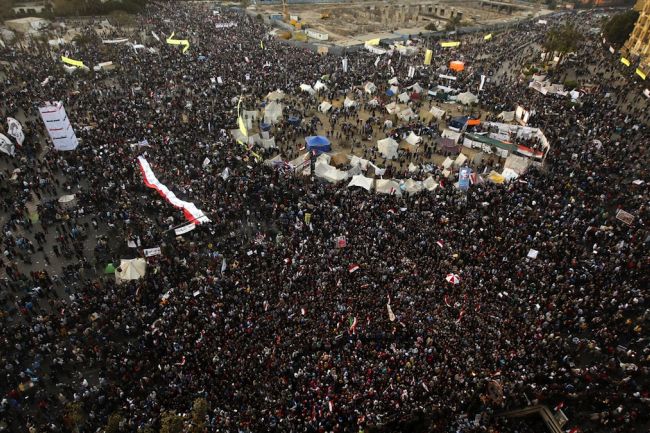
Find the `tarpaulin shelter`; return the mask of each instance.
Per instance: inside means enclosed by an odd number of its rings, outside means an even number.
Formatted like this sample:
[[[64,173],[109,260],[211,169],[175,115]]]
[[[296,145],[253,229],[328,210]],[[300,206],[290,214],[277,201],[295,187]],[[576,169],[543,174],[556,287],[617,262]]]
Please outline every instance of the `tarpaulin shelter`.
[[[422,185],[429,191],[433,191],[440,185],[433,179],[434,178],[430,176],[424,181],[423,181]]]
[[[407,103],[410,99],[410,97],[408,93],[406,92],[404,92],[399,95],[398,96],[398,100],[403,103]]]
[[[421,181],[416,181],[412,179],[407,179],[401,186],[403,190],[407,192],[412,194],[415,193],[422,191],[425,187]]]
[[[324,162],[320,162],[315,165],[315,175],[318,177],[323,179],[331,183],[336,183],[347,179],[348,175],[346,172],[339,170],[332,166]]]
[[[410,107],[403,110],[398,113],[398,117],[403,120],[408,121],[415,119],[419,116],[418,115],[412,111]]]
[[[283,112],[282,104],[275,101],[273,101],[265,106],[264,111],[264,123],[270,124],[274,124],[278,122],[282,118]]]
[[[441,119],[443,118],[445,114],[445,110],[443,110],[437,107],[433,106],[430,110],[430,113],[437,119]]]
[[[454,70],[452,71],[460,72],[464,70],[464,62],[458,61],[451,61],[449,65],[449,69]]]
[[[364,89],[365,92],[370,94],[374,93],[377,89],[376,85],[374,83],[370,82],[369,82],[365,84]]]
[[[327,90],[327,86],[319,80],[318,80],[313,87],[314,89],[314,90],[318,91],[323,90]]]
[[[344,107],[347,108],[354,107],[358,105],[359,104],[355,101],[346,96],[346,97],[344,101]]]
[[[457,95],[456,94],[455,100],[460,103],[464,105],[470,105],[470,104],[478,102],[478,97],[472,93],[470,92],[465,92]]]
[[[384,157],[388,159],[394,159],[397,155],[397,151],[399,146],[397,142],[392,138],[388,137],[377,142],[377,146],[379,151]]]
[[[406,139],[407,142],[412,145],[416,145],[421,142],[421,137],[417,135],[412,131],[411,131],[409,135]]]
[[[121,283],[123,281],[134,280],[142,278],[146,273],[146,263],[145,259],[141,258],[134,259],[121,259],[120,265],[115,271],[115,278],[117,283]]]
[[[323,136],[310,136],[306,138],[306,146],[309,151],[314,150],[318,153],[327,152],[331,152],[331,145],[330,141],[327,137]]]
[[[410,89],[414,92],[420,94],[418,93],[422,93],[424,89],[417,83],[409,87],[409,89]]]
[[[319,106],[318,110],[322,112],[322,113],[326,113],[332,108],[332,104],[326,101],[323,101]]]
[[[301,121],[300,117],[295,115],[292,115],[288,117],[288,123],[292,125],[293,126],[299,126]]]
[[[284,99],[285,95],[281,90],[277,90],[273,92],[271,92],[269,93],[266,98],[267,99],[270,101],[278,101]]]
[[[300,84],[300,89],[305,92],[311,94],[309,95],[314,95],[316,92],[310,85],[306,84],[302,83],[304,84]]]
[[[377,193],[386,194],[393,194],[401,197],[401,191],[399,183],[397,181],[388,179],[375,179],[375,189]]]
[[[349,184],[348,183],[348,188],[353,187],[359,187],[364,189],[370,192],[373,187],[374,179],[366,177],[362,175],[356,175],[352,177],[352,178]]]
[[[385,107],[387,111],[389,114],[393,114],[397,112],[399,109],[397,103],[394,102],[387,104]]]

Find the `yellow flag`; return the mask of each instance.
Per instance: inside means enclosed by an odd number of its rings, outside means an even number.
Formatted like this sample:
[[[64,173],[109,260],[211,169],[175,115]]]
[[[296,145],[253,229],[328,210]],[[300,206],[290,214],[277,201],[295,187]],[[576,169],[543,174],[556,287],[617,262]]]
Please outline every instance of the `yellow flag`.
[[[630,61],[624,57],[623,56],[620,60],[623,64],[629,67],[630,65]]]
[[[367,41],[366,43],[367,45],[376,46],[380,44],[380,38],[375,38],[377,39],[372,39]]]
[[[461,45],[461,42],[457,41],[451,41],[447,42],[442,42],[441,41],[440,46],[444,48],[453,47],[457,47]]]
[[[264,45],[262,40],[260,40],[260,48],[263,49],[264,49]]]
[[[641,69],[637,68],[636,70],[636,74],[638,75],[644,80],[646,79],[646,75]]]
[[[173,39],[175,32],[173,32],[166,40],[167,43],[171,45],[180,45],[184,46],[182,53],[184,53],[188,50],[190,45],[189,40],[183,40]]]
[[[64,56],[61,56],[61,60],[65,63],[76,67],[87,68],[82,61],[74,60]]]
[[[491,33],[489,34],[484,36],[484,40],[488,41],[492,39],[492,35]]]
[[[240,115],[238,118],[238,124],[240,132],[245,136],[248,137],[248,132],[244,121]]]
[[[429,65],[431,64],[432,56],[432,51],[427,49],[425,53],[424,64],[425,65]]]

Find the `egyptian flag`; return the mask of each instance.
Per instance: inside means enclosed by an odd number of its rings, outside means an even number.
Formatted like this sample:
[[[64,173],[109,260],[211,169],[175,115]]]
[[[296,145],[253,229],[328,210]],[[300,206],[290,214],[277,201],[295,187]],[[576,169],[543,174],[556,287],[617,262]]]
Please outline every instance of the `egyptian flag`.
[[[436,240],[436,244],[441,248],[444,248],[444,242],[443,240],[439,240],[437,242]]]
[[[565,407],[565,403],[564,402],[560,402],[559,404],[555,406],[554,410],[556,411],[560,410]]]
[[[359,269],[361,267],[358,264],[354,263],[352,264],[350,264],[348,268],[349,273],[353,273]]]

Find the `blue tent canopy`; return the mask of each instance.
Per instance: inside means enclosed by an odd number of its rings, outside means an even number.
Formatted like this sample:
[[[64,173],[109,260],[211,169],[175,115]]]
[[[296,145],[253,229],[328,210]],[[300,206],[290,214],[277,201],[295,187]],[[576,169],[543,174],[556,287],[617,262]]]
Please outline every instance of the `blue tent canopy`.
[[[327,137],[323,136],[310,136],[306,138],[307,149],[311,151],[311,150],[315,150],[319,153],[327,152],[331,151],[331,146],[330,141]]]
[[[271,124],[263,122],[262,122],[260,126],[261,130],[267,132],[271,129]]]
[[[394,96],[395,94],[391,89],[387,89],[389,90],[386,90],[386,95],[389,96]]]
[[[296,126],[298,126],[300,123],[300,117],[296,116],[289,116],[288,121],[291,125]]]

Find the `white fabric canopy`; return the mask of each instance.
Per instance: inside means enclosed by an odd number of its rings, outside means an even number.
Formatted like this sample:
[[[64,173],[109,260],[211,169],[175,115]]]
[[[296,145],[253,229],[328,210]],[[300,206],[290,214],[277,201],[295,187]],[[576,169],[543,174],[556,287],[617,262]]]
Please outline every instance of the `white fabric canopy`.
[[[285,95],[281,90],[277,90],[273,92],[271,92],[267,95],[267,99],[270,101],[278,101],[284,99]]]
[[[406,92],[404,92],[398,95],[398,100],[403,103],[405,103],[409,101],[410,99],[410,97],[408,93]]]
[[[416,181],[412,179],[408,179],[404,182],[403,187],[404,185],[404,190],[409,193],[416,193],[422,191],[425,187],[421,181]]]
[[[318,91],[323,90],[327,90],[328,86],[323,83],[319,80],[318,80],[313,87],[314,90]]]
[[[377,89],[376,85],[374,83],[370,82],[369,82],[365,84],[364,88],[365,92],[370,94],[374,93]]]
[[[401,197],[401,191],[399,183],[394,180],[386,179],[375,179],[375,189],[377,193],[386,194],[393,194]]]
[[[409,121],[418,117],[417,114],[414,113],[410,107],[399,112],[398,117],[402,119],[402,120]]]
[[[261,139],[261,146],[266,149],[272,148],[276,148],[275,138],[273,137],[269,138],[271,139]]]
[[[377,146],[379,151],[384,157],[388,159],[394,159],[397,155],[397,150],[399,146],[395,140],[390,137],[377,141]]]
[[[421,137],[417,135],[412,131],[411,131],[409,135],[406,139],[407,142],[412,145],[416,145],[421,142]]]
[[[418,84],[420,83],[417,83],[413,85],[408,88],[414,91],[414,92],[419,94],[423,92],[424,89]]]
[[[433,106],[430,111],[431,114],[437,119],[441,119],[443,118],[445,114],[445,110],[443,110],[437,107]]]
[[[445,169],[449,169],[452,165],[454,161],[454,160],[450,159],[452,158],[446,157],[447,158],[443,161],[442,166]]]
[[[368,101],[367,105],[368,104],[370,106],[377,107],[375,106],[379,105],[379,101],[375,98],[371,99],[373,100]]]
[[[388,82],[388,84],[393,85],[399,85],[399,82],[397,78],[398,77],[395,77],[391,78]]]
[[[351,158],[350,165],[354,167],[355,166],[360,166],[362,171],[366,171],[368,166],[369,160],[364,159],[359,157],[355,155],[352,155]]]
[[[318,177],[323,179],[331,183],[335,183],[339,182],[348,178],[348,174],[346,172],[339,170],[332,166],[323,162],[317,162],[315,168],[315,172],[314,174]]]
[[[333,105],[326,101],[323,101],[319,106],[318,110],[323,113],[327,113],[332,107],[332,106]]]
[[[397,112],[398,110],[398,105],[394,102],[387,104],[385,107],[387,111],[389,114],[393,114]]]
[[[411,162],[408,167],[409,172],[413,173],[418,171],[419,169],[419,167]]]
[[[444,129],[442,133],[442,138],[447,138],[453,140],[457,144],[461,136],[461,133],[453,131],[449,129]]]
[[[464,105],[469,105],[473,103],[478,102],[478,98],[477,96],[470,92],[465,92],[457,95],[455,98],[456,101]]]
[[[311,94],[309,95],[314,95],[316,92],[310,85],[306,84],[302,83],[304,84],[300,84],[300,89],[305,92]]]
[[[348,188],[353,187],[360,187],[370,192],[373,186],[374,179],[366,177],[362,175],[356,175],[354,176],[353,176],[349,184],[348,183]]]
[[[511,122],[514,121],[515,115],[515,111],[502,111],[497,117],[507,122]]]
[[[423,183],[424,188],[425,188],[430,191],[434,191],[438,186],[439,185],[438,183],[434,181],[433,177],[428,177]]]
[[[454,167],[459,167],[463,165],[467,160],[467,158],[463,153],[459,153],[459,154],[453,163]]]
[[[282,116],[283,112],[282,104],[275,101],[272,101],[265,106],[264,113],[264,122],[266,123],[273,124],[277,123]]]
[[[121,259],[120,265],[115,271],[115,278],[117,283],[124,281],[140,279],[146,274],[146,263],[145,259],[141,258],[134,259]]]
[[[359,104],[355,101],[346,96],[346,97],[344,101],[344,107],[347,108],[354,107],[358,105]]]

